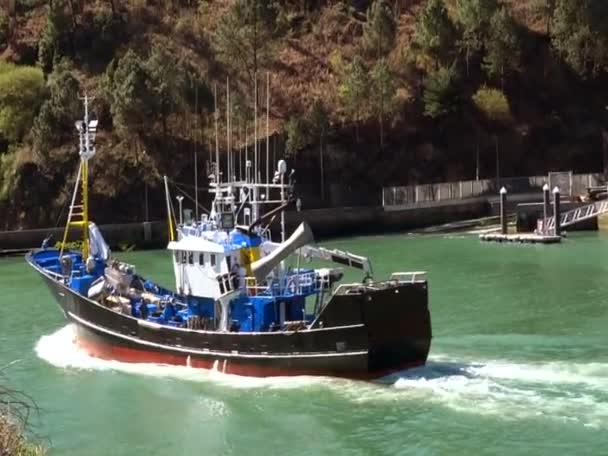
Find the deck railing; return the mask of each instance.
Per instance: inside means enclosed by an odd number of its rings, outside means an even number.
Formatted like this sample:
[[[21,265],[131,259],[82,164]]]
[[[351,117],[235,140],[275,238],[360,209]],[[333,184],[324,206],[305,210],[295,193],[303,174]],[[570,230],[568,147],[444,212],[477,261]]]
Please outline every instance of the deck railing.
[[[286,275],[280,279],[276,279],[265,283],[260,283],[253,277],[245,277],[245,287],[249,296],[257,296],[261,295],[270,296],[287,296],[309,294],[317,292],[324,284],[323,280],[317,280],[317,274],[313,271],[298,273],[291,273]]]

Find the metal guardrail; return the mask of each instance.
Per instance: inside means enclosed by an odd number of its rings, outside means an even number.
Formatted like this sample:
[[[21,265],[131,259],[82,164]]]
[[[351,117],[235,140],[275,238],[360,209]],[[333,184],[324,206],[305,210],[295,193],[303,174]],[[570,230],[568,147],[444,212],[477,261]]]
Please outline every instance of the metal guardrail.
[[[329,277],[319,276],[313,271],[308,272],[296,273],[289,274],[279,280],[274,280],[270,282],[261,284],[253,277],[245,277],[245,285],[248,296],[262,295],[269,296],[288,296],[315,293],[325,288],[329,288]]]
[[[390,276],[390,280],[395,280],[401,283],[410,283],[423,282],[427,280],[426,273],[425,271],[418,271],[414,272],[398,272],[394,273]]]
[[[534,176],[494,179],[472,180],[441,183],[387,187],[382,188],[382,203],[384,207],[391,206],[416,205],[426,203],[460,200],[498,194],[500,188],[505,187],[510,194],[516,194],[540,192],[545,183],[559,185],[562,195],[572,196],[581,194],[586,192],[587,188],[604,184],[604,180],[602,174],[573,174],[569,172],[563,173],[551,173],[547,176]]]
[[[608,213],[608,200],[603,200],[562,213],[560,217],[560,227],[565,227],[573,225],[582,221],[588,220],[602,214]],[[555,227],[555,217],[551,217],[547,219],[547,229],[551,232]]]

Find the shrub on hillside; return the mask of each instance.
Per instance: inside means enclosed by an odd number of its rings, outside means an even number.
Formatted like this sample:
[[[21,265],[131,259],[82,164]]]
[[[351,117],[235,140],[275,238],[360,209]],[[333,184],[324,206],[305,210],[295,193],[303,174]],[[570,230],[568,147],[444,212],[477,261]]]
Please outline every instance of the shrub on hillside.
[[[38,68],[27,66],[20,66],[4,62],[0,64],[0,137],[10,142],[20,142],[32,126],[35,117],[44,98],[44,80],[42,72]]]
[[[481,88],[473,95],[472,99],[475,106],[489,121],[504,124],[508,123],[511,119],[511,114],[508,100],[506,96],[501,90],[485,86]]]

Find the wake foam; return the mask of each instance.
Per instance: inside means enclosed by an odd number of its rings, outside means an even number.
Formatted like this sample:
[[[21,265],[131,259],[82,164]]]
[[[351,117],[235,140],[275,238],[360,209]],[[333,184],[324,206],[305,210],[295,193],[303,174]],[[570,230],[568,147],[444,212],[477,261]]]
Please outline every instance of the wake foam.
[[[216,369],[208,370],[188,367],[153,364],[134,364],[93,358],[80,350],[74,341],[74,326],[68,325],[52,334],[41,337],[35,348],[37,356],[55,366],[63,369],[112,370],[133,374],[160,377],[170,377],[187,381],[212,382],[235,388],[299,389],[314,387],[327,388],[346,399],[357,403],[368,402],[399,401],[435,404],[461,412],[496,416],[502,419],[516,419],[540,417],[554,420],[575,422],[590,427],[608,429],[608,363],[572,363],[560,362],[538,363],[521,363],[504,360],[492,360],[473,362],[460,362],[445,356],[432,356],[426,366],[401,372],[373,383],[318,377],[285,377],[255,378],[224,374]]]
[[[59,368],[70,369],[107,371],[111,370],[133,374],[157,377],[169,377],[193,382],[210,381],[238,388],[270,387],[275,388],[297,388],[315,381],[320,382],[325,380],[314,377],[269,377],[263,378],[232,375],[221,372],[221,365],[216,365],[212,370],[185,366],[180,366],[149,363],[129,363],[95,358],[82,351],[75,342],[75,329],[73,324],[69,324],[54,333],[40,338],[35,347],[35,351],[38,357]]]
[[[432,360],[423,368],[405,372],[385,380],[405,396],[419,397],[434,403],[438,403],[458,411],[499,416],[505,419],[516,419],[541,417],[564,421],[571,421],[598,428],[608,429],[608,364],[598,363],[566,363],[562,362],[540,363],[513,363],[502,360],[494,360],[475,363],[465,363]]]

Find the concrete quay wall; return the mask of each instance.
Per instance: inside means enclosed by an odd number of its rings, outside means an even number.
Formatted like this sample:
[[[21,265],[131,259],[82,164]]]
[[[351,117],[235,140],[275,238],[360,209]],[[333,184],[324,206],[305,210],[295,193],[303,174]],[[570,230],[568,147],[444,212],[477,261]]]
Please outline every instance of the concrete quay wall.
[[[289,233],[296,228],[301,221],[305,220],[310,224],[317,239],[331,237],[403,231],[426,227],[439,224],[480,217],[488,214],[488,203],[484,200],[474,200],[440,205],[436,204],[412,208],[385,210],[381,206],[369,207],[344,207],[286,212],[286,226]],[[139,248],[165,248],[167,241],[167,227],[164,221],[101,225],[100,230],[110,246],[115,249],[124,246],[134,245]],[[15,251],[39,247],[48,234],[53,234],[53,242],[61,241],[63,237],[63,228],[40,229],[0,232],[0,251]],[[69,239],[79,239],[79,233],[74,229],[70,234]],[[273,223],[273,229],[278,229],[279,217]]]

